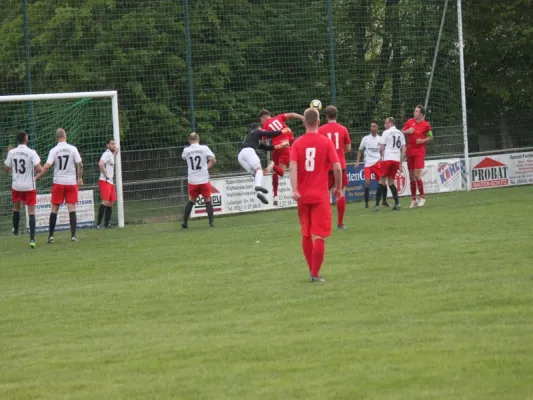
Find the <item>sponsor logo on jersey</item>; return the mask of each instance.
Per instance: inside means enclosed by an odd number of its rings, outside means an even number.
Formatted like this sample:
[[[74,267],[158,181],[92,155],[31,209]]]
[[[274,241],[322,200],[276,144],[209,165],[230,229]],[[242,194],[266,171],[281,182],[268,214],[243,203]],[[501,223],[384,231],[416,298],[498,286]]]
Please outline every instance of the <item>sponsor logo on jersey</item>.
[[[476,189],[509,186],[508,171],[508,166],[501,162],[488,157],[482,160],[482,161],[472,168],[472,189]]]

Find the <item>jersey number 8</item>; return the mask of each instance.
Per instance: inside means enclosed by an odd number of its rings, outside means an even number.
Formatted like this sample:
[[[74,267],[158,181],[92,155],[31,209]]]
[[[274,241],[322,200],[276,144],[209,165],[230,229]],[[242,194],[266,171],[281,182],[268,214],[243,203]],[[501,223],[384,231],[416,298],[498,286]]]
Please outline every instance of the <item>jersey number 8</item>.
[[[306,148],[306,153],[305,151],[306,156],[305,165],[305,170],[309,172],[313,171],[315,170],[315,166],[316,148]]]

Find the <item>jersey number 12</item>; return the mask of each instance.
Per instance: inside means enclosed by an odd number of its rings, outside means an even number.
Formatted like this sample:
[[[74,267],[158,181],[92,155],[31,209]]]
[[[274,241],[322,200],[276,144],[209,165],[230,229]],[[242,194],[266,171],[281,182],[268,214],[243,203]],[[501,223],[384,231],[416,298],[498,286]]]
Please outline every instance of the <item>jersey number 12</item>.
[[[190,162],[190,166],[192,170],[197,170],[201,169],[201,158],[200,156],[196,156],[193,158],[194,157],[189,157]],[[196,161],[196,166],[195,164]]]

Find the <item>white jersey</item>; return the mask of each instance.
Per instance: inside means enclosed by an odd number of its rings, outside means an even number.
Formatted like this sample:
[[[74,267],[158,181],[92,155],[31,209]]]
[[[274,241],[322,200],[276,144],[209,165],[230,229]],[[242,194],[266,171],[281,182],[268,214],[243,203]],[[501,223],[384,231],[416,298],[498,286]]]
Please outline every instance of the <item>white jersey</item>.
[[[209,182],[208,161],[215,158],[214,153],[210,150],[208,146],[197,144],[196,143],[187,147],[183,150],[182,157],[187,163],[188,167],[188,183],[193,184],[204,184]]]
[[[104,161],[105,166],[104,166],[108,179],[106,180],[106,176],[102,173],[100,175],[99,180],[106,181],[113,184],[114,173],[115,161],[116,154],[110,151],[111,150],[106,150],[101,157],[100,160]]]
[[[50,152],[46,164],[53,165],[54,167],[53,184],[71,185],[75,185],[77,180],[76,171],[76,165],[82,161],[81,157],[76,147],[65,142],[59,142]]]
[[[380,144],[385,144],[385,147],[383,160],[386,161],[390,160],[401,162],[401,152],[402,146],[406,146],[405,138],[404,134],[399,130],[393,126],[382,133],[380,140]]]
[[[381,160],[380,148],[379,144],[380,136],[378,135],[374,136],[371,134],[369,134],[363,138],[359,147],[359,150],[364,152],[365,167],[370,167],[374,165]]]
[[[34,170],[36,165],[40,163],[40,159],[36,152],[25,145],[20,144],[15,148],[9,151],[6,159],[4,162],[5,166],[12,170],[12,189],[19,191],[31,191],[35,189]]]

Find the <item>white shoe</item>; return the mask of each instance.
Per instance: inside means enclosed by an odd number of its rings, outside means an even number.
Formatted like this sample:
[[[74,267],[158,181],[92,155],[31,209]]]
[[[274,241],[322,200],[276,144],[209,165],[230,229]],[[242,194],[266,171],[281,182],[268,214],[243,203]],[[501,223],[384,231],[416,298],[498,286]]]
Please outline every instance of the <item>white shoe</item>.
[[[275,196],[273,199],[273,205],[276,206],[278,205],[278,196]]]
[[[270,173],[271,173],[275,164],[272,160],[268,165],[266,169],[264,171],[264,176],[266,176]]]
[[[420,199],[417,204],[418,204],[418,207],[420,207],[424,206],[426,200],[424,199],[426,198],[420,198]]]
[[[410,209],[417,208],[418,204],[419,203],[415,200],[412,200],[409,207]]]

